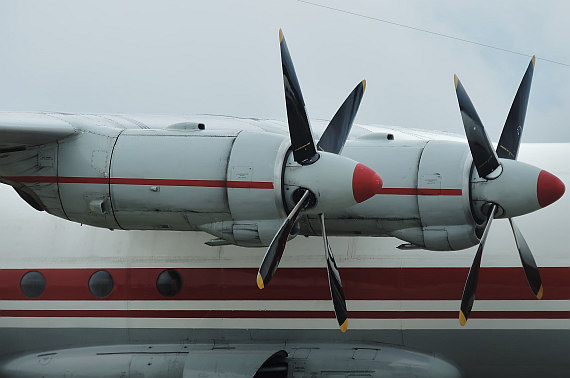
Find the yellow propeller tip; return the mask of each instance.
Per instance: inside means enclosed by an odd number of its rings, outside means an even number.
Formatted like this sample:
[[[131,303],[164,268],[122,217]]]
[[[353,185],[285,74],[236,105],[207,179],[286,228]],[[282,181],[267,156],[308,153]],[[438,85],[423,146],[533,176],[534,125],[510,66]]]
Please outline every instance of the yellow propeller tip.
[[[363,88],[363,94],[365,92],[366,86],[366,80],[362,80]]]
[[[257,285],[259,289],[264,289],[264,285],[263,280],[259,272],[258,271],[257,280]]]
[[[283,34],[282,29],[279,29],[279,39],[280,43],[282,42],[284,37]]]
[[[538,300],[542,299],[543,295],[543,286],[541,285],[539,290],[537,294],[536,295],[537,299],[540,299]]]
[[[533,65],[533,68],[535,66],[535,62],[536,58],[534,54],[531,60],[531,61]]]
[[[458,85],[459,80],[456,74],[454,74],[454,83],[456,90]]]
[[[347,330],[348,324],[348,319],[346,319],[340,327],[341,330],[344,334]]]
[[[461,310],[460,309],[459,317],[459,321],[461,325],[461,326],[465,326],[467,320],[465,316]]]

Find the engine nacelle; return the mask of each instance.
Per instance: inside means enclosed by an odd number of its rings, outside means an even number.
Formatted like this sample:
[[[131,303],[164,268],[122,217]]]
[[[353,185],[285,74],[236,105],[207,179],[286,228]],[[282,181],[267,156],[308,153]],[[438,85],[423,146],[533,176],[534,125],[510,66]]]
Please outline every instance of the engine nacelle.
[[[471,208],[471,192],[470,183],[472,164],[472,159],[466,144],[442,141],[430,141],[425,145],[420,158],[417,177],[417,199],[418,211],[421,227],[410,228],[393,231],[391,235],[416,245],[432,250],[457,250],[467,248],[477,244],[479,240],[476,234],[476,225]]]
[[[96,131],[86,130],[54,144],[1,154],[0,173],[4,182],[13,186],[23,199],[35,208],[78,223],[113,229],[142,230],[202,230],[236,245],[253,246],[267,246],[287,215],[284,206],[283,184],[284,160],[290,145],[288,138],[277,134],[250,132],[212,132],[199,129],[120,129],[93,124],[91,128]],[[82,119],[84,128],[87,121]]]
[[[445,141],[356,139],[347,144],[341,157],[322,153],[326,167],[312,173],[311,166],[300,167],[292,161],[288,136],[262,132],[218,132],[198,129],[119,129],[98,124],[88,124],[82,119],[83,131],[56,143],[0,155],[0,172],[3,181],[13,186],[24,199],[34,207],[75,222],[114,229],[203,230],[219,238],[214,244],[231,243],[246,246],[267,246],[276,233],[287,212],[293,205],[293,193],[298,186],[315,191],[318,206],[305,212],[299,231],[305,235],[320,235],[317,212],[325,211],[328,235],[394,236],[420,247],[432,250],[457,250],[477,245],[481,219],[479,197],[485,195],[490,198],[502,190],[500,177],[486,186],[481,183],[472,183],[472,160],[467,143]],[[385,185],[371,199],[353,206],[343,198],[335,199],[335,195],[351,193],[349,180],[343,178],[339,184],[334,184],[337,157],[349,173],[359,161],[381,175]],[[331,180],[331,185],[310,186],[318,180]],[[319,207],[319,199],[327,206],[339,204],[339,209]]]
[[[283,162],[288,146],[284,137],[275,134],[245,132],[230,134],[223,134],[204,131],[192,132],[182,132],[148,130],[124,131],[119,138],[114,149],[111,167],[111,197],[115,216],[120,226],[126,229],[144,229],[203,230],[236,244],[247,245],[265,245],[266,234],[274,235],[278,228],[272,220],[285,218],[281,193]]]

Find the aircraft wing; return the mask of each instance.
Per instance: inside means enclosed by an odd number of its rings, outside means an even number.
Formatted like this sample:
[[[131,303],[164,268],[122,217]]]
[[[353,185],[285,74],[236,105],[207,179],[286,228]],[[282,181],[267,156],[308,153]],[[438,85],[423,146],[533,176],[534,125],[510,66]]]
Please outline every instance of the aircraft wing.
[[[76,131],[74,127],[60,119],[53,117],[48,114],[36,113],[0,113],[0,150],[10,150],[40,145],[54,142],[72,134]]]

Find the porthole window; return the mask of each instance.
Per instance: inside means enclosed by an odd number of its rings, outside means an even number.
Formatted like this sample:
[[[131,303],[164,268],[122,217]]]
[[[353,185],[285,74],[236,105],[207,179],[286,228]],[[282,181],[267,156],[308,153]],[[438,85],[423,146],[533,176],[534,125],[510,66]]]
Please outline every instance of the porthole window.
[[[172,269],[167,269],[169,270],[165,270],[158,276],[156,285],[159,293],[166,297],[171,297],[177,294],[180,290],[182,286],[182,280],[178,272]]]
[[[95,296],[100,298],[108,296],[111,292],[113,288],[113,279],[110,273],[106,271],[101,270],[93,273],[89,280],[89,288],[91,293]]]
[[[46,281],[44,277],[40,272],[36,271],[30,271],[25,274],[21,279],[20,283],[20,287],[24,295],[30,298],[35,298],[40,296],[44,292],[46,285]]]

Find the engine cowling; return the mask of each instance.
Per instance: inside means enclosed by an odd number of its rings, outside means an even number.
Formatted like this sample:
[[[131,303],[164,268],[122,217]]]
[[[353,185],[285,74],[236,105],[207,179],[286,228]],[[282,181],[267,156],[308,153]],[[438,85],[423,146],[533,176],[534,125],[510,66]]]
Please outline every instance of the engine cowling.
[[[429,141],[423,149],[419,163],[417,182],[417,192],[418,212],[422,227],[410,228],[393,231],[391,235],[431,250],[455,250],[467,248],[479,243],[490,204],[498,204],[497,218],[510,218],[533,212],[552,203],[560,198],[565,190],[564,184],[555,176],[534,166],[513,160],[501,159],[502,172],[498,177],[488,180],[480,177],[474,168],[470,152],[466,144],[441,141]]]
[[[479,240],[476,234],[477,223],[472,215],[471,201],[470,177],[472,162],[467,145],[462,143],[442,141],[429,141],[425,146],[420,157],[417,175],[417,195],[418,213],[422,227],[397,230],[390,234],[418,246],[433,250],[457,250],[467,248],[477,244]]]

